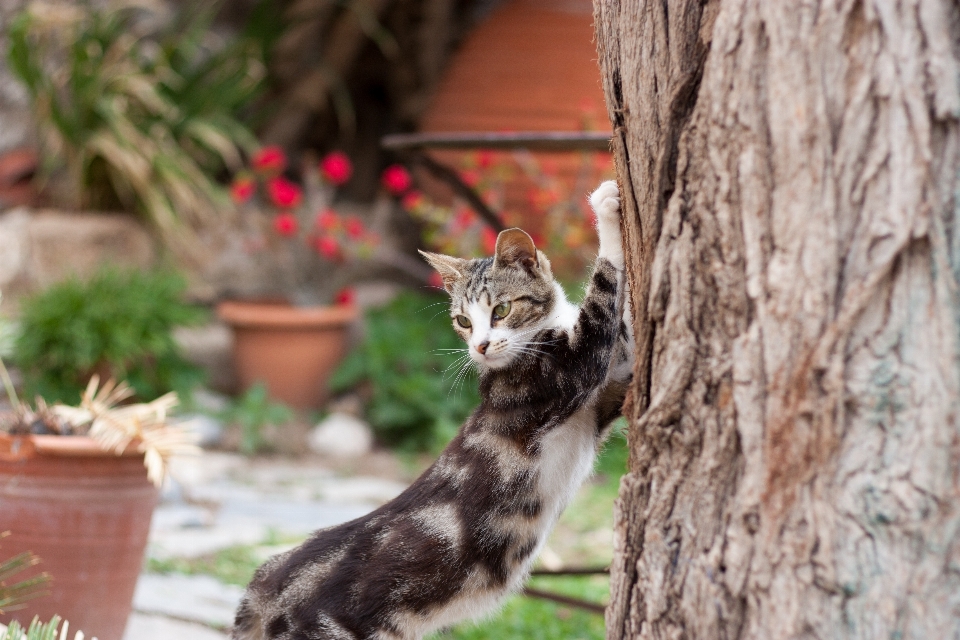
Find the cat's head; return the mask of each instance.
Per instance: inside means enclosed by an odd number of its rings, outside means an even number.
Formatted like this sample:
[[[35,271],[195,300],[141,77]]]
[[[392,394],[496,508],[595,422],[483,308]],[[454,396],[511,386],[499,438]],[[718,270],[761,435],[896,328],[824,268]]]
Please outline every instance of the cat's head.
[[[445,290],[451,295],[451,315],[454,328],[467,344],[470,357],[477,363],[492,369],[503,369],[522,354],[536,352],[535,335],[542,329],[550,326],[561,291],[555,283],[548,260],[542,252],[537,250],[531,237],[522,230],[514,228],[501,232],[497,239],[495,256],[491,258],[465,259],[420,251],[441,276]]]

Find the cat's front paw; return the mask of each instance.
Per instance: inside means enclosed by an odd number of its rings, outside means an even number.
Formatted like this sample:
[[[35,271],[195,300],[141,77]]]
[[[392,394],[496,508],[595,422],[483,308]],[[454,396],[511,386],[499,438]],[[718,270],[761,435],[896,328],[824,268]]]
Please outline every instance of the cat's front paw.
[[[613,180],[609,180],[602,183],[591,195],[589,199],[591,206],[597,215],[598,225],[611,222],[616,222],[619,227],[620,207],[620,194],[617,182]]]
[[[604,181],[591,195],[589,201],[597,217],[598,236],[600,241],[599,256],[608,259],[618,269],[624,269],[624,258],[620,226],[621,210],[621,204],[619,188],[615,180]]]

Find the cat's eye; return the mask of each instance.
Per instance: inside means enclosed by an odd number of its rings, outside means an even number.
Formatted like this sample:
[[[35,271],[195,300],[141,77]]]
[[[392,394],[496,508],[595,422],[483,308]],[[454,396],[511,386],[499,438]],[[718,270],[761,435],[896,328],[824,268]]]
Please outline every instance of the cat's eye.
[[[506,317],[509,313],[511,309],[511,303],[507,302],[506,303],[502,303],[496,306],[493,311],[493,317],[496,319],[501,319]]]
[[[473,325],[470,320],[467,316],[462,315],[458,315],[456,318],[456,323],[463,328],[469,328]]]

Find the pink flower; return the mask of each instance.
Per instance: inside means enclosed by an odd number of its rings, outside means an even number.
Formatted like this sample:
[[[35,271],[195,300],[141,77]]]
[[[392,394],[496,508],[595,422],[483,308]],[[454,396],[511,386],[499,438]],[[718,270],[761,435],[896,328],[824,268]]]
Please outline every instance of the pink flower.
[[[403,197],[401,201],[402,206],[407,210],[412,210],[417,208],[424,203],[425,199],[422,193],[415,190],[413,190],[406,193]]]
[[[329,231],[337,227],[340,223],[340,219],[334,210],[330,209],[326,209],[317,215],[316,222],[317,227],[324,231]]]
[[[285,178],[279,176],[268,181],[267,188],[271,199],[276,206],[284,209],[297,207],[302,202],[302,191],[298,186]]]
[[[287,162],[286,156],[281,147],[277,146],[268,146],[262,148],[253,155],[251,163],[255,171],[262,174],[269,175],[275,175],[280,173],[286,168]]]
[[[294,235],[298,229],[298,223],[296,218],[292,213],[284,212],[275,216],[273,222],[274,229],[279,235],[287,237]]]
[[[484,250],[488,254],[494,254],[496,249],[497,233],[490,228],[485,226],[481,231],[481,240]]]
[[[252,197],[256,190],[256,183],[250,176],[242,176],[235,179],[230,187],[231,197],[236,204],[243,204],[249,201]]]
[[[346,220],[345,227],[348,236],[355,240],[363,237],[366,233],[366,229],[361,220],[355,217],[351,217]]]
[[[348,157],[343,152],[337,151],[333,151],[323,158],[320,164],[320,169],[325,178],[335,185],[342,185],[348,181],[352,174],[352,164]]]
[[[398,164],[394,164],[386,168],[381,175],[381,182],[388,192],[395,196],[400,196],[407,192],[412,186],[412,179],[410,174],[404,166]]]
[[[437,288],[442,289],[444,288],[444,283],[442,278],[438,272],[432,272],[428,280],[430,285]]]
[[[316,241],[315,248],[321,256],[334,261],[339,260],[341,256],[341,252],[339,244],[335,238],[331,236],[321,236]]]
[[[334,302],[339,305],[354,306],[356,299],[355,291],[351,288],[344,288],[339,291],[334,298]]]

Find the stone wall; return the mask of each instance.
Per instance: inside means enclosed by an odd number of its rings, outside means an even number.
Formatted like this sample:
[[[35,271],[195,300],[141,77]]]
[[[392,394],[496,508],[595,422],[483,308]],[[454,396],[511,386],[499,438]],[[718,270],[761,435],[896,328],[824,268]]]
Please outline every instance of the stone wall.
[[[3,314],[9,315],[15,312],[20,297],[53,284],[71,275],[88,276],[105,264],[147,269],[157,263],[158,252],[153,238],[132,216],[123,214],[65,212],[53,210],[32,211],[23,207],[0,213],[0,289],[3,293]]]

